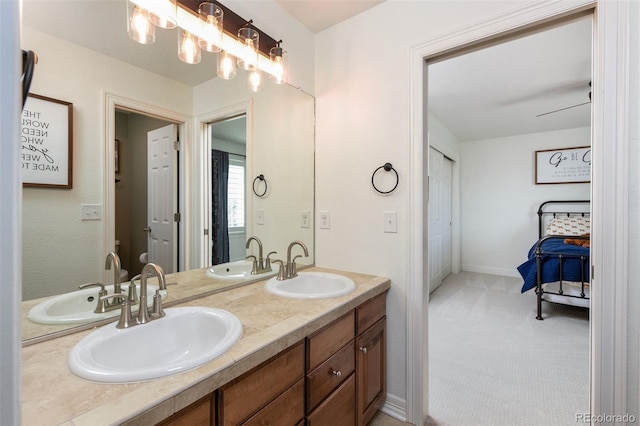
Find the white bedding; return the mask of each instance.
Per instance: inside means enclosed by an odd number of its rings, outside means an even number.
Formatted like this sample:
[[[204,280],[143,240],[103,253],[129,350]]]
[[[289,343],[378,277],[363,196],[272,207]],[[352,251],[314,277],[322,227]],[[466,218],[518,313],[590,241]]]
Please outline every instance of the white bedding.
[[[590,290],[588,285],[585,285],[585,298],[580,298],[581,288],[581,283],[573,282],[563,282],[562,288],[565,295],[561,295],[543,293],[543,299],[550,302],[582,307],[589,307]],[[552,291],[557,293],[560,287],[559,282],[554,282],[552,283],[544,284],[543,287],[545,291]],[[566,295],[574,295],[579,297],[569,297]]]

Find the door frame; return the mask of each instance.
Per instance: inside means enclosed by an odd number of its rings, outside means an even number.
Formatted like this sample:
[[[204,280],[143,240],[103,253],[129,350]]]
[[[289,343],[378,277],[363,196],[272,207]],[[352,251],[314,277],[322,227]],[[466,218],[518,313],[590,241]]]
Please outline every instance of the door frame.
[[[116,109],[130,111],[135,113],[160,119],[178,125],[178,132],[180,140],[180,154],[178,158],[179,181],[178,190],[178,208],[181,213],[181,220],[178,225],[178,269],[183,270],[189,267],[191,255],[190,244],[191,236],[190,232],[191,226],[190,218],[186,211],[186,206],[191,206],[190,195],[191,180],[189,162],[187,161],[192,141],[191,123],[193,118],[178,112],[159,106],[135,100],[105,91],[104,96],[105,129],[104,150],[104,175],[103,208],[105,216],[103,220],[103,253],[105,257],[112,250],[115,244],[115,160],[114,155],[115,149],[115,137]],[[109,271],[103,271],[103,278],[106,282]]]
[[[197,116],[195,120],[201,143],[200,150],[194,149],[194,153],[199,152],[199,172],[195,178],[201,186],[198,192],[201,215],[193,220],[200,230],[194,238],[194,245],[199,248],[199,253],[195,254],[193,258],[198,258],[201,266],[210,266],[211,260],[211,193],[211,139],[207,133],[207,128],[210,123],[245,114],[246,120],[246,152],[245,173],[250,176],[249,172],[253,170],[254,160],[252,153],[254,137],[253,132],[253,98]],[[247,235],[253,235],[253,198],[247,194],[245,200],[245,229]],[[208,235],[203,231],[208,229]]]
[[[590,336],[590,414],[626,413],[627,331],[627,308],[626,304],[628,251],[626,233],[628,222],[628,194],[623,190],[627,185],[628,136],[624,127],[617,122],[628,116],[629,106],[625,83],[626,74],[629,64],[629,54],[626,49],[629,7],[625,2],[576,0],[569,2],[542,2],[528,5],[492,19],[410,47],[408,70],[410,100],[409,157],[410,170],[409,190],[409,248],[410,254],[406,303],[407,343],[407,420],[414,424],[423,424],[428,414],[428,295],[424,294],[423,238],[424,234],[424,166],[426,138],[424,86],[426,88],[425,58],[431,57],[540,25],[589,10],[593,10],[593,60],[592,147],[594,155],[592,174],[592,264],[594,281],[607,282],[607,287],[595,285],[592,290]],[[605,144],[605,140],[617,142]]]

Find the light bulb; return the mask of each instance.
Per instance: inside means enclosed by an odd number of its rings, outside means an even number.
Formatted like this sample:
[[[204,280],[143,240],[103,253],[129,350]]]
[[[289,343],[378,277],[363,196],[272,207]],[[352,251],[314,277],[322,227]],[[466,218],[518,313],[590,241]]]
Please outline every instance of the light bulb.
[[[286,70],[284,53],[283,49],[280,47],[279,42],[276,46],[270,49],[270,58],[273,64],[273,68],[268,72],[270,73],[269,77],[277,84],[283,84],[285,81],[285,72]]]
[[[152,44],[155,40],[155,27],[149,20],[149,16],[148,11],[138,6],[128,2],[128,34],[131,39],[142,44]]]
[[[237,66],[245,70],[248,70],[257,64],[259,40],[259,35],[258,31],[248,27],[239,28],[238,35],[238,40],[243,46],[241,57],[238,57]]]
[[[221,51],[218,60],[218,66],[217,73],[218,77],[228,80],[234,78],[236,74],[236,68],[235,59],[230,54],[225,51]]]
[[[262,79],[260,71],[255,67],[252,67],[249,72],[248,77],[248,85],[249,89],[253,92],[257,92],[260,91],[261,87]]]
[[[198,42],[201,48],[209,52],[215,53],[221,51],[223,28],[223,11],[221,8],[210,2],[202,2],[199,7],[199,14],[202,24],[202,36]]]
[[[179,51],[178,55],[181,60],[186,63],[191,64],[196,64],[200,62],[201,58],[201,53],[200,48],[197,42],[195,37],[187,31],[181,30],[177,33],[179,33]]]

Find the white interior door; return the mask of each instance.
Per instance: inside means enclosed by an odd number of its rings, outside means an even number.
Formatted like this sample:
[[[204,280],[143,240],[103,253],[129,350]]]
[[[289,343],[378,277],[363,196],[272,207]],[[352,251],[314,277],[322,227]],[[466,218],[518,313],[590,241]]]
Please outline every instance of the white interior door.
[[[439,287],[443,279],[451,273],[452,255],[452,234],[451,229],[452,223],[452,161],[441,153],[430,147],[429,152],[429,180],[428,233],[429,273],[429,294]]]
[[[166,274],[175,272],[177,257],[176,253],[177,247],[175,243],[177,230],[174,218],[175,209],[175,192],[177,155],[173,143],[177,141],[177,127],[174,123],[167,126],[148,132],[147,137],[148,174],[147,191],[148,205],[147,210],[148,224],[147,228],[148,236],[148,261],[160,265]]]

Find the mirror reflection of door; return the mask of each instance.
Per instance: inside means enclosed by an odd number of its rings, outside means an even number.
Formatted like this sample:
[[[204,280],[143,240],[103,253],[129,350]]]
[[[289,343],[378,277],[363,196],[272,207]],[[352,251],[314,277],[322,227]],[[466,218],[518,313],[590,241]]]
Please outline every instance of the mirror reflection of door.
[[[174,178],[177,174],[177,156],[174,144],[178,139],[178,130],[175,123],[147,132],[147,172],[148,176],[147,185],[147,233],[148,237],[147,242],[148,262],[160,265],[166,273],[176,272],[175,264],[177,247],[177,218],[174,214],[177,210],[174,205],[175,195]]]
[[[245,248],[246,238],[245,190],[246,174],[246,115],[241,115],[210,123],[207,132],[211,139],[211,222],[210,233],[211,265],[244,259],[246,252]]]
[[[172,124],[164,120],[123,110],[116,110],[116,137],[118,141],[118,171],[115,175],[115,235],[116,247],[122,266],[121,280],[125,281],[140,273],[145,263],[149,261],[148,240],[149,234],[144,230],[149,227],[148,218],[149,205],[148,176],[148,150],[147,145],[148,133]],[[177,194],[167,195],[167,183],[158,186],[155,198],[167,201],[173,209]],[[173,249],[171,261],[159,261],[165,273],[175,272],[177,267],[177,251]],[[177,187],[178,173],[172,172],[170,188]],[[177,151],[171,149],[172,164],[177,164]],[[171,223],[174,235],[177,230],[176,222]]]

